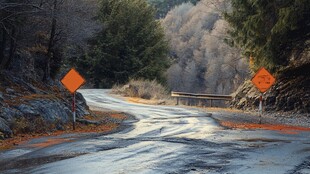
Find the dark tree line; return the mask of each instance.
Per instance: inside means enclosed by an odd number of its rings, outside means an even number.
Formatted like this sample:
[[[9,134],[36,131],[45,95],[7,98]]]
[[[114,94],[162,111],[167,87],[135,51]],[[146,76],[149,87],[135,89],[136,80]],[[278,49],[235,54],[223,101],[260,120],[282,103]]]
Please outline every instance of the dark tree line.
[[[15,58],[17,52],[23,51],[27,51],[34,54],[40,55],[37,61],[38,65],[43,73],[43,80],[47,80],[60,68],[60,52],[56,46],[61,39],[61,31],[58,27],[57,22],[57,15],[59,8],[63,2],[62,0],[37,0],[33,1],[21,0],[5,0],[0,2],[0,38],[1,42],[0,49],[0,58],[1,70],[5,69],[9,69]]]
[[[143,0],[101,0],[101,4],[96,0],[2,0],[0,3],[0,38],[1,42],[0,47],[0,70],[9,70],[16,69],[18,60],[27,57],[27,62],[23,61],[24,66],[34,67],[33,75],[44,81],[48,81],[53,78],[62,67],[67,68],[70,66],[79,66],[81,71],[83,71],[96,86],[110,86],[116,83],[125,83],[131,78],[157,79],[165,82],[163,74],[168,65],[167,55],[168,49],[167,43],[164,37],[164,33],[159,22],[154,18],[155,14],[155,10]]]
[[[254,59],[254,69],[264,66],[274,71],[280,70],[280,68],[289,64],[289,60],[292,55],[298,58],[300,53],[309,47],[310,33],[310,4],[308,0],[247,0],[239,1],[241,0],[232,0],[232,8],[231,12],[225,14],[226,19],[232,27],[229,33],[233,39],[228,42],[241,48],[246,56],[252,55]]]
[[[87,76],[94,83],[95,87],[110,87],[114,84],[122,84],[127,82],[132,78],[140,78],[152,80],[156,79],[161,82],[165,82],[164,72],[165,72],[169,65],[168,54],[168,44],[164,36],[164,32],[158,20],[157,22],[154,17],[155,11],[145,0],[102,0],[100,8],[99,17],[102,26],[102,30],[90,41],[90,47],[84,56],[79,59],[78,63],[80,68]]]

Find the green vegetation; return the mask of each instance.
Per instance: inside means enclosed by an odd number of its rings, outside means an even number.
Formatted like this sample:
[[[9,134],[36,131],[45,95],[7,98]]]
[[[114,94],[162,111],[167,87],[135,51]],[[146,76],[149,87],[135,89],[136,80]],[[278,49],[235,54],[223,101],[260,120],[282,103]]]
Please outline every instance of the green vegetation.
[[[190,2],[194,4],[201,0],[148,0],[148,2],[154,6],[157,10],[156,17],[159,18],[164,18],[168,12],[176,6],[181,4],[184,3]]]
[[[102,0],[99,17],[103,27],[102,31],[91,41],[91,50],[81,58],[79,62],[80,69],[85,71],[89,79],[93,80],[95,87],[99,87],[103,88],[110,87],[114,84],[124,84],[131,78],[142,78],[151,80],[156,79],[161,82],[166,81],[163,74],[169,65],[168,56],[168,44],[165,39],[163,30],[159,22],[154,19],[155,10],[143,0]]]
[[[241,47],[245,55],[254,57],[254,69],[264,66],[274,72],[278,70],[283,66],[287,66],[289,62],[289,58],[293,53],[298,59],[298,53],[301,53],[305,48],[309,47],[309,43],[306,42],[310,39],[310,5],[308,0],[286,0],[282,1],[276,0],[242,0],[244,1],[236,0],[232,0],[232,11],[225,14],[226,19],[232,27],[229,33],[232,37],[232,40],[228,40],[229,43]]]

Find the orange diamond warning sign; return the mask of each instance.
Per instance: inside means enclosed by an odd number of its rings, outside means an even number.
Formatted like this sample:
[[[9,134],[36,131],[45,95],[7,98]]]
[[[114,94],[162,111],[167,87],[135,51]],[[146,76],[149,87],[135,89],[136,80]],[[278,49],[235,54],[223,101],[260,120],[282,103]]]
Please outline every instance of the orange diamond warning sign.
[[[73,93],[78,89],[86,82],[84,78],[73,68],[62,78],[61,83],[72,93]]]
[[[274,84],[275,80],[275,79],[263,66],[262,68],[258,70],[258,71],[252,79],[252,83],[260,90],[260,92],[264,93],[265,92]]]

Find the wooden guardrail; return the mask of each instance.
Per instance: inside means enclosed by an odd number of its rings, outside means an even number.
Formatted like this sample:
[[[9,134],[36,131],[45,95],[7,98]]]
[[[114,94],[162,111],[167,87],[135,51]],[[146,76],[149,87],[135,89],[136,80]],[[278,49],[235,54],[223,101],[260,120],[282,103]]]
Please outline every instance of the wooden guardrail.
[[[212,94],[205,94],[193,93],[177,92],[172,91],[171,94],[171,96],[176,98],[177,100],[177,105],[179,105],[179,99],[182,98],[186,98],[199,99],[203,99],[210,100],[210,105],[212,108],[213,104],[213,100],[220,100],[229,101],[233,99],[234,98],[230,95],[226,95]]]

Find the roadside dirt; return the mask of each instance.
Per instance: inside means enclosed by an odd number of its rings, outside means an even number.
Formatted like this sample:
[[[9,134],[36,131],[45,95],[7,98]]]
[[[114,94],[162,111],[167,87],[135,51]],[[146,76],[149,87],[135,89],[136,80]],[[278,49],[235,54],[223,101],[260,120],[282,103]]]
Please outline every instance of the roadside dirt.
[[[110,111],[92,111],[92,115],[85,116],[84,119],[95,121],[105,120],[106,121],[99,125],[93,124],[88,124],[76,123],[76,129],[72,131],[72,124],[70,123],[64,126],[64,130],[60,130],[49,132],[44,133],[20,134],[16,135],[12,138],[7,139],[3,140],[0,140],[0,150],[5,150],[10,149],[18,145],[22,145],[35,138],[46,137],[50,136],[51,137],[57,136],[65,134],[78,133],[106,133],[111,132],[119,127],[121,122],[128,117],[123,113],[116,112]],[[51,139],[46,139],[46,141],[31,145],[32,147],[36,147],[41,148],[62,143],[72,141],[72,140],[64,138],[49,138]]]
[[[110,93],[110,95],[116,98],[122,99],[130,103],[140,104],[155,105],[175,105],[176,102],[174,100],[168,99],[163,100],[153,99],[145,99],[137,97],[128,97],[122,96],[118,94],[114,94]]]
[[[307,116],[302,117],[293,115],[290,116],[284,115],[277,116],[273,113],[266,113],[260,118],[257,113],[249,112],[245,112],[240,110],[234,109],[210,108],[206,108],[202,110],[212,113],[212,117],[222,126],[231,129],[244,129],[248,130],[261,129],[268,130],[277,131],[283,134],[297,134],[305,131],[310,133],[310,128],[309,124],[310,120]],[[261,119],[261,124],[259,123]]]
[[[126,101],[130,102],[131,103],[147,104],[152,105],[156,105],[160,102],[157,100],[148,100],[140,98],[134,97],[125,97]]]
[[[282,125],[274,124],[266,124],[248,123],[240,123],[228,121],[221,121],[220,124],[225,127],[236,129],[250,129],[248,130],[255,129],[260,129],[269,130],[278,131],[283,134],[297,134],[302,131],[306,131],[310,132],[310,128],[301,127],[297,126]]]

